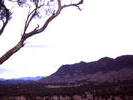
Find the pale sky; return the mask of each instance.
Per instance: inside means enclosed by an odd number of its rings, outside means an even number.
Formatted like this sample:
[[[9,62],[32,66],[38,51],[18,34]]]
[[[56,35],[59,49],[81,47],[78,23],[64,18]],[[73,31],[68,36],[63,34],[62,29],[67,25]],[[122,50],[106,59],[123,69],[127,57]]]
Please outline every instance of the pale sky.
[[[32,37],[26,41],[26,46],[23,48],[2,65],[0,67],[0,78],[14,78],[30,76],[47,76],[55,72],[61,65],[77,63],[81,61],[89,62],[94,61],[106,56],[114,58],[121,55],[133,54],[133,1],[131,0],[85,0],[83,5],[81,5],[82,11],[79,11],[77,8],[71,7],[63,10],[59,16],[51,22],[46,30],[40,34]],[[23,19],[19,17],[15,17],[18,19],[10,22],[4,34],[0,38],[0,56],[6,51],[16,44],[19,39],[22,32],[23,25],[19,23],[23,22]]]

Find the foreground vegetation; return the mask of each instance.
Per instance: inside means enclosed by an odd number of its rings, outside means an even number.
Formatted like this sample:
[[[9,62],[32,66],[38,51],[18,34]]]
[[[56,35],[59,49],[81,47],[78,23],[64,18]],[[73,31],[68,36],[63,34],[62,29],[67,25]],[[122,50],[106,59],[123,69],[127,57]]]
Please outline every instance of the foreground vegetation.
[[[83,100],[83,98],[88,98],[88,95],[90,99],[86,99],[89,100],[133,100],[133,81],[122,81],[124,82],[106,83],[102,83],[82,82],[73,83],[65,84],[46,84],[34,82],[30,83],[9,84],[1,84],[0,87],[0,98],[7,97],[23,96],[30,99],[24,99],[27,100],[52,100],[50,99],[42,99],[41,98],[46,97],[50,97],[55,96],[60,97],[58,96],[66,97],[66,96],[73,98],[75,95],[80,96],[81,99],[76,99],[79,100]],[[35,99],[36,97],[40,97],[40,98],[40,99]],[[15,100],[20,100],[18,99],[14,99]],[[57,100],[60,100],[59,99],[58,97]],[[67,99],[68,100],[71,100],[69,99],[71,98]],[[1,100],[3,100],[5,99],[2,99],[0,99]],[[6,98],[5,100],[8,100]],[[9,100],[11,100],[13,99],[10,99]],[[56,100],[56,99],[52,99],[55,100]],[[75,98],[74,100],[76,100]],[[118,98],[120,99],[117,99]]]

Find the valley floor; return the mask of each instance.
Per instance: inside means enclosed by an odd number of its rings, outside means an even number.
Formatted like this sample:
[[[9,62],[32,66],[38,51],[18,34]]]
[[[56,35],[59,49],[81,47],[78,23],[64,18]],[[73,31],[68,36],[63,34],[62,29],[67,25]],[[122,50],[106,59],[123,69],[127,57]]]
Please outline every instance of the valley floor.
[[[34,83],[24,84],[14,84],[0,85],[0,100],[133,100],[133,82],[127,81],[126,82],[108,83],[95,84],[91,83],[78,83],[70,84],[54,85],[38,84]]]

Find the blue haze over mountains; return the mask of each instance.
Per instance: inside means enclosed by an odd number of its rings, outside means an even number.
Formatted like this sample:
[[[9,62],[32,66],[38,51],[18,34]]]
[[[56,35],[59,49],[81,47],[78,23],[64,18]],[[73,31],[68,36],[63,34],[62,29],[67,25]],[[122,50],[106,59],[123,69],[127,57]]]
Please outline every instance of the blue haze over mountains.
[[[44,76],[37,76],[35,77],[24,77],[20,78],[8,79],[0,78],[0,84],[13,84],[26,83],[36,81],[42,79],[40,78],[44,78]]]

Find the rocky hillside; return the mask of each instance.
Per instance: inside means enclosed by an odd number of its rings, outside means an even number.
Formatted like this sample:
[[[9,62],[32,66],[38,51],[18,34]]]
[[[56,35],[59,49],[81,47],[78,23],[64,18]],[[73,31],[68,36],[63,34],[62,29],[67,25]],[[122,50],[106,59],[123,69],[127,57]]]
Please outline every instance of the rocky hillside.
[[[55,73],[41,80],[40,81],[40,82],[45,83],[70,83],[82,81],[103,82],[111,82],[127,80],[132,80],[133,78],[133,55],[126,55],[115,58],[115,59],[107,57],[102,58],[97,61],[86,63],[87,62],[82,62],[70,65],[64,65],[59,68]]]

